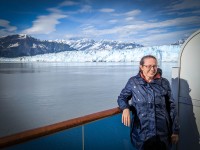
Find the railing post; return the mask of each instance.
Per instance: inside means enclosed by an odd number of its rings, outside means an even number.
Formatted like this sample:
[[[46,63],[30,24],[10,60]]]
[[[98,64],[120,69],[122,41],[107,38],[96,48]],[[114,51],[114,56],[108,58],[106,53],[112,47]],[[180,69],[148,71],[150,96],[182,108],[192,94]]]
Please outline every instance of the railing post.
[[[82,125],[82,150],[84,150],[84,125]]]

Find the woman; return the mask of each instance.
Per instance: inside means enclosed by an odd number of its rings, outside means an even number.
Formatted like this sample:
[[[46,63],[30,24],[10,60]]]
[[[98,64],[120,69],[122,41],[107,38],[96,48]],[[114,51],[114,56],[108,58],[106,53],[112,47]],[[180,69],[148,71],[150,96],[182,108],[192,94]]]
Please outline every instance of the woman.
[[[131,126],[131,140],[135,148],[141,150],[145,149],[149,145],[155,145],[156,149],[170,149],[172,143],[176,144],[178,142],[178,138],[179,128],[176,109],[173,97],[172,96],[169,82],[164,78],[161,77],[161,70],[158,71],[157,60],[153,55],[147,55],[142,58],[140,62],[140,69],[139,73],[135,76],[131,77],[128,81],[125,87],[121,92],[118,98],[118,104],[121,110],[123,111],[122,116],[122,123],[127,126]],[[132,119],[130,119],[130,111],[132,111],[133,115]],[[132,97],[131,103],[128,102]],[[159,148],[159,144],[161,148]]]

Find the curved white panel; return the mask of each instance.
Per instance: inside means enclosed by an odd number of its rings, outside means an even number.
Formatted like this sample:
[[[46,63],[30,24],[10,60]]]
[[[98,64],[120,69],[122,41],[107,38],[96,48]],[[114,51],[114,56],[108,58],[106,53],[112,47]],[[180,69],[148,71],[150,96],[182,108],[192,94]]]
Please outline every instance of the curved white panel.
[[[200,30],[198,30],[198,31],[191,35],[184,44],[181,49],[181,52],[179,58],[179,67],[180,65],[179,73],[179,77],[178,98],[179,117],[180,123],[180,139],[178,145],[178,149],[183,150],[191,149],[195,150],[199,150],[200,148],[200,93]]]

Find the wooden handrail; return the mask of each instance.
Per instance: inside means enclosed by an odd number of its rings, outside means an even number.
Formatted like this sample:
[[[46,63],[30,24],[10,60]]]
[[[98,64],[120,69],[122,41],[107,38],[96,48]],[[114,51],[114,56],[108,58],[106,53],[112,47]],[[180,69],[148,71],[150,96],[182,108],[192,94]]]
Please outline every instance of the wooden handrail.
[[[20,133],[15,134],[8,136],[0,138],[0,148],[1,148],[28,141],[34,139],[51,134],[64,130],[74,127],[76,127],[93,121],[101,119],[107,117],[112,116],[121,112],[119,108],[115,108],[111,109],[95,113],[80,117],[57,123],[50,125],[34,129],[25,131]]]

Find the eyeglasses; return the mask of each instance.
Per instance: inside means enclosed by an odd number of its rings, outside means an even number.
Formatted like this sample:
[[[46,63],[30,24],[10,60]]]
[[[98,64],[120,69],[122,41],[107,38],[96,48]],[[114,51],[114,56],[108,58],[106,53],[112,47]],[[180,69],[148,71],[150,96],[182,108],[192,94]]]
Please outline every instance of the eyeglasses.
[[[153,67],[155,69],[159,68],[158,67],[158,65],[142,65],[144,66],[148,69],[151,69]]]

